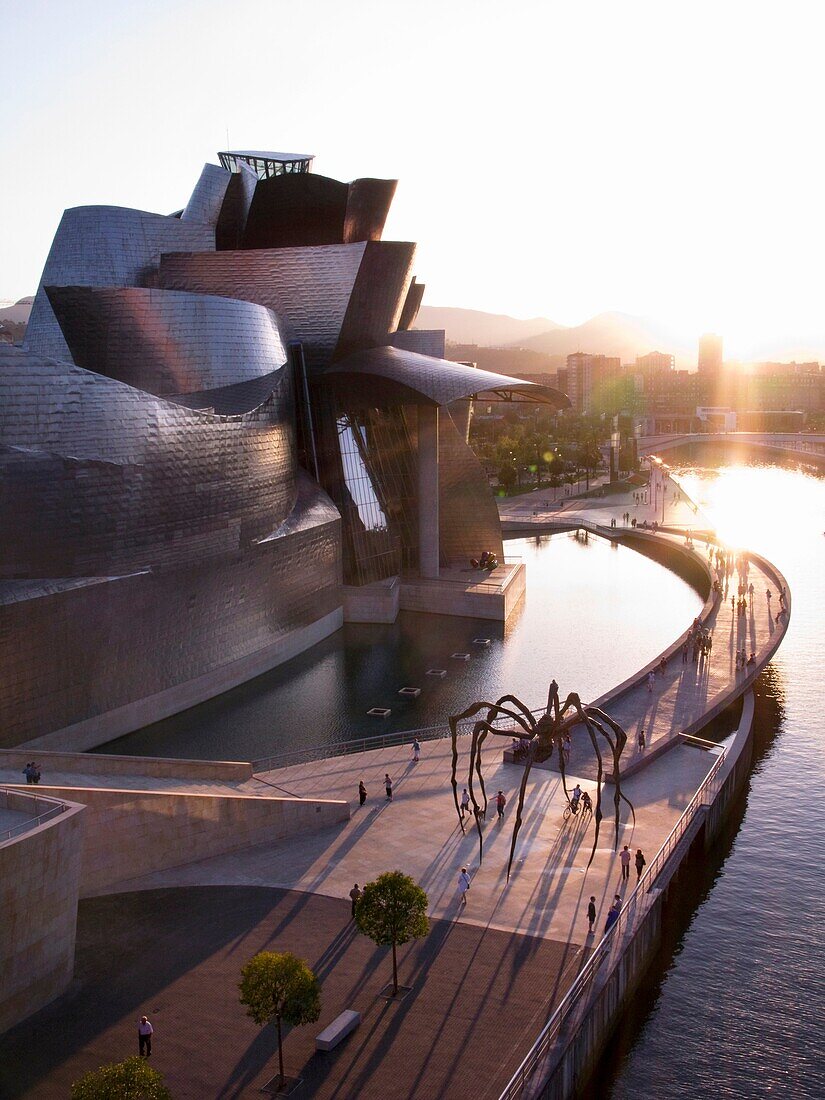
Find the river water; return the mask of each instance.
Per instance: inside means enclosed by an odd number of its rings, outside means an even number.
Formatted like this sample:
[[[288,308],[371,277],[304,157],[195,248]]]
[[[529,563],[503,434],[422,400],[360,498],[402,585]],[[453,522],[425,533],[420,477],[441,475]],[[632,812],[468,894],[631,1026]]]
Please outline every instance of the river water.
[[[593,1095],[618,1100],[667,1100],[685,1097],[821,1100],[825,1095],[825,1042],[823,1038],[825,891],[821,826],[825,777],[825,685],[823,681],[822,632],[825,610],[825,479],[783,468],[731,466],[712,471],[684,469],[677,477],[732,545],[749,546],[769,557],[786,575],[794,600],[788,635],[759,683],[756,716],[756,762],[739,817],[695,885],[698,895],[688,900],[687,928],[676,939],[659,972],[647,984],[614,1043]]]

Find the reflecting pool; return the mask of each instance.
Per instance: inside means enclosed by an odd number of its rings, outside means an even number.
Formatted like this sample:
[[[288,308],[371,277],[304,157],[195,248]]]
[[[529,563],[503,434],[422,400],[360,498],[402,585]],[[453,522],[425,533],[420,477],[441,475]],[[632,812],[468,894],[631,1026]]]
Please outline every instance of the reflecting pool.
[[[563,692],[575,690],[585,699],[594,699],[644,665],[686,629],[704,601],[685,581],[639,553],[592,536],[585,544],[567,533],[506,543],[507,559],[521,559],[527,567],[527,595],[505,625],[485,620],[402,613],[393,625],[351,625],[286,665],[186,712],[99,747],[98,751],[193,758],[258,759],[298,748],[328,744],[365,735],[444,724],[446,717],[477,700],[512,692],[534,708],[545,704],[549,681],[555,676]],[[393,712],[388,719],[373,719],[365,713],[372,707],[387,707]],[[396,693],[405,686],[422,688],[417,700],[405,700]],[[433,667],[447,670],[444,680],[425,675]],[[472,644],[479,636],[492,640],[486,649]],[[470,653],[468,662],[450,657],[455,652]]]

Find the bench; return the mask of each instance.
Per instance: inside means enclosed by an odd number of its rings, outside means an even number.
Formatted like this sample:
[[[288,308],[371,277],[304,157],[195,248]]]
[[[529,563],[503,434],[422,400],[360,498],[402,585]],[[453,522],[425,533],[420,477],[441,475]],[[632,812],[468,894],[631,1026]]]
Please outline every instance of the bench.
[[[330,1051],[361,1023],[361,1014],[353,1010],[345,1010],[318,1035],[315,1041],[317,1050]]]

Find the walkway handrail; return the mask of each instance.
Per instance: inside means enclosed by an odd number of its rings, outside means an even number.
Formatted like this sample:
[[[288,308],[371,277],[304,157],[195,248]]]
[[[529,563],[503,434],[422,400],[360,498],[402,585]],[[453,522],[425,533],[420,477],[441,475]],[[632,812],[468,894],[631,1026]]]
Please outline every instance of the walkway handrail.
[[[7,802],[10,795],[34,801],[34,812],[33,816],[6,830],[0,830],[0,844],[17,836],[36,828],[48,820],[62,813],[68,808],[66,804],[56,799],[34,794],[14,788],[0,787],[0,796],[5,796]],[[40,813],[37,812],[39,804],[47,804],[49,808]]]
[[[443,725],[401,730],[392,733],[373,735],[355,739],[281,753],[251,762],[254,775],[276,769],[319,760],[411,744],[413,740],[428,741],[443,739],[450,736],[449,725]],[[515,737],[521,732],[509,725],[510,719],[505,716],[494,720],[493,725],[501,724],[502,732],[510,732],[511,728]],[[537,718],[544,714],[546,707],[531,710],[532,715]],[[463,725],[467,727],[462,732],[470,733],[474,719],[467,719]]]
[[[522,1095],[538,1064],[547,1054],[582,995],[589,987],[610,951],[635,918],[638,902],[659,875],[701,807],[712,803],[718,790],[719,776],[726,754],[723,748],[714,764],[654,858],[649,864],[637,885],[624,905],[616,922],[595,947],[590,957],[559,1004],[521,1064],[500,1095],[499,1100],[511,1100]]]

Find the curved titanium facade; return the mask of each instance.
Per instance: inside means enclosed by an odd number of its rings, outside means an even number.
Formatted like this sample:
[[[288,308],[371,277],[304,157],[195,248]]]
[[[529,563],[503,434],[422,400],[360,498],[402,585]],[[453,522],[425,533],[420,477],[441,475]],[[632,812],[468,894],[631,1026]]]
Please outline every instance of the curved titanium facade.
[[[200,177],[186,206],[180,215],[181,221],[196,221],[216,228],[232,177],[232,173],[218,166],[207,163],[203,168]]]
[[[90,286],[153,286],[161,253],[177,249],[214,250],[215,231],[209,226],[176,218],[118,207],[92,206],[69,209],[64,212],[48,257],[32,309],[23,345],[28,350],[40,355],[70,360],[70,354],[45,292],[45,286],[85,285]]]
[[[302,343],[309,368],[325,367],[334,357],[391,340],[410,282],[415,246],[404,242],[364,242],[350,245],[176,254],[163,256],[158,279],[164,288],[241,298],[272,308],[281,320],[288,338]]]
[[[188,409],[79,368],[0,347],[3,384],[20,394],[13,410],[5,401],[0,407],[0,459],[4,488],[0,503],[0,529],[8,533],[0,543],[0,577],[53,577],[90,576],[183,565],[243,548],[271,533],[288,515],[294,504],[297,465],[294,450],[293,403],[290,372],[283,368],[268,401],[246,416],[221,417]]]
[[[405,403],[440,405],[448,405],[457,400],[488,392],[504,395],[520,394],[531,400],[561,408],[567,407],[570,403],[564,394],[544,386],[483,370],[461,363],[439,359],[391,346],[381,346],[359,352],[335,364],[324,373],[323,378],[340,386],[350,380],[369,376],[374,392],[382,394],[382,401],[389,401],[394,390]],[[372,392],[361,386],[361,392]]]
[[[168,254],[163,257],[159,274],[160,284],[166,288],[245,299],[273,309],[281,320],[288,338],[303,343],[307,363],[312,367],[327,365],[334,352],[366,246],[362,243],[321,248],[297,248]]]
[[[259,182],[250,211],[242,247],[250,249],[316,246],[380,240],[386,219],[397,185],[395,180],[360,179],[348,184],[315,174],[275,176]]]
[[[249,302],[166,290],[131,288],[47,287],[46,291],[74,361],[80,367],[103,374],[156,395],[184,394],[230,386],[270,374],[286,364],[287,355],[275,315],[269,310]]]
[[[481,390],[564,404],[563,395],[443,360],[443,334],[410,332],[424,288],[413,281],[414,244],[380,240],[396,181],[365,179],[344,183],[310,174],[308,156],[253,153],[224,153],[221,166],[206,165],[180,217],[102,206],[66,210],[44,268],[23,350],[0,346],[0,745],[32,740],[44,747],[85,749],[226,690],[319,642],[342,624],[342,580],[360,585],[402,571],[415,574],[420,553],[437,562],[419,518],[417,463],[433,458],[434,433],[418,444],[420,406],[440,406],[440,553],[445,562],[501,547],[498,516],[485,479],[447,408]]]
[[[425,284],[417,282],[414,277],[409,288],[398,324],[398,329],[402,331],[410,330],[416,319],[422,302],[425,289]]]
[[[340,625],[340,517],[323,491],[307,482],[283,527],[284,535],[183,569],[155,570],[78,582],[0,580],[0,745],[6,747],[63,730],[53,741],[54,746],[89,747],[206,699],[260,673],[318,641]]]

